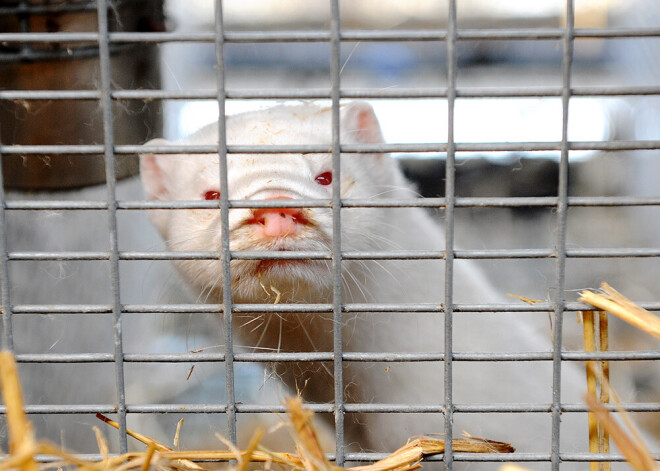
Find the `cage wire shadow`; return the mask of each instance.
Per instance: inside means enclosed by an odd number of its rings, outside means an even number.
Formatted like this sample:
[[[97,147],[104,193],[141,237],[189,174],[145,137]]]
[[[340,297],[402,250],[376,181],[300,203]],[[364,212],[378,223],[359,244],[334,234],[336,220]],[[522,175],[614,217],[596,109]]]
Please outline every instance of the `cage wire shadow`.
[[[237,414],[259,412],[284,412],[284,406],[237,403],[235,395],[234,363],[247,362],[325,361],[334,363],[334,403],[309,405],[310,410],[335,414],[337,452],[330,456],[339,466],[348,461],[374,461],[385,456],[381,453],[350,453],[345,450],[343,417],[350,412],[437,413],[445,414],[445,438],[451,441],[454,412],[532,412],[552,415],[552,445],[548,453],[477,457],[450,451],[430,460],[441,460],[449,467],[455,461],[549,461],[555,471],[562,461],[593,461],[593,454],[561,452],[559,444],[560,415],[564,412],[586,412],[585,405],[563,403],[560,396],[561,368],[563,362],[593,360],[660,360],[660,351],[562,352],[562,321],[566,313],[586,309],[585,305],[564,300],[566,261],[570,259],[659,257],[660,248],[575,249],[566,247],[567,211],[573,207],[624,207],[660,205],[660,197],[568,197],[568,156],[572,150],[660,150],[660,140],[589,142],[577,142],[568,140],[569,103],[572,97],[658,96],[658,86],[571,86],[571,78],[574,40],[580,38],[660,38],[660,28],[575,28],[573,0],[567,0],[565,28],[476,30],[457,28],[455,0],[449,0],[448,28],[442,30],[366,31],[341,29],[338,0],[331,0],[331,27],[329,31],[224,31],[221,7],[217,9],[214,32],[110,32],[108,26],[109,0],[92,2],[35,5],[28,2],[0,6],[0,15],[17,15],[25,20],[22,32],[0,32],[0,44],[19,46],[17,52],[0,52],[0,61],[29,61],[56,57],[77,58],[99,55],[100,83],[96,90],[0,90],[0,100],[86,100],[100,103],[103,114],[103,145],[0,145],[0,155],[104,155],[107,201],[56,201],[6,200],[0,188],[0,288],[3,300],[3,348],[13,350],[12,318],[28,314],[113,314],[115,349],[113,353],[65,354],[17,354],[18,363],[109,363],[115,366],[116,403],[89,405],[27,405],[27,414],[117,414],[119,425],[120,452],[127,452],[126,414],[183,413],[223,413],[228,417],[230,439],[235,441]],[[234,153],[290,153],[331,153],[333,172],[339,176],[339,153],[402,152],[446,152],[446,196],[416,200],[343,200],[336,184],[331,199],[307,201],[228,201],[226,155]],[[218,127],[220,137],[225,135],[224,101],[235,99],[322,99],[332,101],[333,144],[330,152],[325,146],[244,146],[220,144],[212,146],[148,146],[115,144],[112,103],[124,100],[184,100],[188,99],[216,99],[220,107]],[[334,237],[332,251],[278,252],[229,250],[228,208],[302,207],[332,209],[334,235],[341,234],[340,209],[367,207],[425,207],[445,210],[446,251],[342,251],[341,237]],[[340,87],[340,46],[348,41],[426,41],[447,44],[447,86],[429,89],[345,90]],[[563,46],[561,87],[461,88],[456,85],[457,42],[469,40],[559,40]],[[230,43],[287,43],[320,42],[331,45],[330,89],[260,91],[232,90],[225,87],[224,47]],[[221,200],[160,202],[118,200],[116,196],[115,157],[150,152],[172,154],[184,152],[193,154],[218,153],[220,157]],[[342,99],[378,99],[383,98],[439,98],[448,100],[448,143],[349,145],[340,143],[339,105]],[[216,44],[217,91],[113,89],[110,76],[110,57],[113,50],[135,43],[160,44],[171,42],[203,42]],[[562,132],[560,142],[514,142],[463,143],[454,141],[454,104],[457,98],[556,97],[562,100]],[[455,193],[455,153],[463,151],[560,151],[558,197],[457,197]],[[334,278],[334,296],[332,304],[294,305],[250,305],[231,302],[230,260],[308,260],[330,260]],[[342,302],[341,277],[342,261],[363,260],[444,260],[446,269],[445,304],[346,304]],[[122,304],[120,300],[119,261],[208,260],[223,259],[224,297],[221,304]],[[452,287],[454,261],[463,259],[483,260],[550,259],[556,263],[553,300],[527,307],[516,304],[453,304]],[[222,252],[147,252],[119,250],[117,239],[117,212],[156,209],[202,209],[221,208]],[[113,298],[111,303],[67,305],[12,305],[10,261],[93,261],[110,262]],[[454,403],[452,395],[452,365],[454,361],[553,361],[553,394],[551,403],[532,405],[514,403],[479,405]],[[444,362],[445,396],[438,405],[402,404],[353,404],[344,402],[342,374],[344,362]],[[556,208],[556,245],[554,249],[510,249],[464,250],[454,247],[454,212],[456,208]],[[359,353],[343,351],[341,326],[344,314],[363,312],[436,312],[445,314],[445,348],[443,353]],[[124,364],[147,363],[225,362],[227,403],[200,404],[126,404]],[[554,312],[553,353],[462,353],[452,351],[452,323],[454,312],[520,312]],[[223,353],[133,354],[122,351],[121,317],[128,313],[210,313],[224,316],[225,348]],[[107,212],[110,248],[106,251],[9,251],[6,238],[6,214],[10,211],[41,211],[46,210],[82,210]],[[326,313],[334,316],[334,348],[332,352],[285,353],[234,353],[231,314],[252,312],[281,313]],[[44,11],[76,8],[97,12],[99,29],[95,32],[31,33],[25,17]],[[32,46],[67,42],[83,46],[67,51],[46,52]],[[660,411],[660,403],[624,403],[630,411]],[[660,303],[646,303],[642,307],[660,311]],[[613,462],[622,460],[621,455],[611,455]]]

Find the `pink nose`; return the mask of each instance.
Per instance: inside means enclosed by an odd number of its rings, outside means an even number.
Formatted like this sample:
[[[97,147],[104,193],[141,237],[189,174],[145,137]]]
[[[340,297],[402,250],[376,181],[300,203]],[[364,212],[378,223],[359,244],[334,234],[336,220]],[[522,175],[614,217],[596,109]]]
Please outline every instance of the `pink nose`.
[[[298,230],[300,225],[306,223],[300,208],[264,208],[254,210],[254,218],[250,221],[254,224],[262,226],[263,234],[268,237],[286,237],[295,234]],[[292,199],[288,197],[277,197],[273,198],[268,198],[269,200],[278,199]]]

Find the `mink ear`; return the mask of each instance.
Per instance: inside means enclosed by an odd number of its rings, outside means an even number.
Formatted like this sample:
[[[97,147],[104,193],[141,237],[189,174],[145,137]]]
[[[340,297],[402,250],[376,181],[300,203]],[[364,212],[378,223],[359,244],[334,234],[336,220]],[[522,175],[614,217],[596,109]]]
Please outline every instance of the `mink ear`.
[[[143,186],[146,196],[150,200],[159,200],[168,199],[167,169],[169,157],[151,153],[140,154],[140,173]],[[144,144],[151,146],[159,146],[170,145],[169,141],[162,139],[154,139]]]
[[[353,142],[369,144],[374,144],[383,143],[384,141],[379,124],[372,107],[367,102],[361,101],[355,101],[341,108],[341,124],[340,128],[342,132],[347,138],[348,142]]]
[[[150,153],[140,155],[140,173],[143,186],[147,199],[152,200],[166,200],[170,199],[170,195],[169,188],[171,184],[170,179],[170,169],[172,162],[172,157]],[[171,211],[165,210],[149,210],[149,217],[164,238],[169,239],[168,230]],[[146,145],[157,146],[169,145],[169,141],[162,139],[154,139],[146,143]]]

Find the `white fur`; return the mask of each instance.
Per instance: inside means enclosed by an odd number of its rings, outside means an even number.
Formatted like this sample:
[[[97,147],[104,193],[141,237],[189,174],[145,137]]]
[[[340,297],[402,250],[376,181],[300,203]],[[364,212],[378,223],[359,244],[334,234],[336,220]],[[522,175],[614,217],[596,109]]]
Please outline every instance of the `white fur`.
[[[332,187],[316,184],[314,176],[331,169],[331,154],[228,155],[229,199],[236,200],[286,196],[305,199],[330,198]],[[437,260],[344,262],[343,299],[344,303],[440,303],[444,300],[444,262]],[[453,397],[456,404],[514,402],[551,404],[552,370],[550,362],[455,362],[453,374]],[[342,209],[342,250],[444,250],[444,231],[423,208],[379,209]],[[346,401],[443,405],[443,362],[402,363],[346,363],[344,377]],[[444,314],[365,313],[344,315],[344,349],[348,352],[381,351],[442,352],[444,348]],[[324,260],[262,270],[261,283],[255,274],[259,261],[232,261],[233,301],[239,303],[273,303],[275,298],[272,287],[280,292],[284,303],[331,303],[331,268]],[[331,110],[307,104],[294,106],[279,106],[263,111],[241,114],[227,118],[227,144],[304,144],[331,145]],[[455,352],[551,351],[546,314],[474,314],[457,312],[454,316],[454,348]],[[271,316],[236,316],[234,325],[245,345],[283,351],[332,351],[332,318],[319,314]],[[165,200],[198,200],[208,190],[219,189],[218,155],[145,156],[141,160],[144,187],[149,198]],[[455,415],[455,436],[463,429],[476,436],[510,441],[522,452],[550,452],[551,414],[506,414],[472,413]],[[358,442],[361,447],[391,452],[411,435],[444,431],[442,414],[347,414],[347,442]],[[342,156],[342,198],[414,198],[414,192],[394,161],[384,155],[346,154]],[[248,224],[252,210],[235,208],[229,212],[231,250],[331,250],[332,222],[330,209],[306,208],[304,213],[311,223],[294,236],[271,240],[256,237]],[[173,251],[220,250],[219,210],[153,210],[152,219]],[[332,365],[285,363],[271,367],[292,388],[298,387],[307,401],[333,401]],[[454,303],[478,303],[502,301],[472,261],[459,260],[455,262]],[[341,139],[343,143],[380,142],[380,131],[369,105],[355,103],[342,108]],[[177,266],[202,299],[217,303],[220,298],[220,261],[180,261]],[[572,363],[563,365],[563,401],[579,403],[584,379]],[[580,413],[570,427],[562,427],[562,444],[573,450],[586,448],[586,416]],[[181,142],[191,144],[216,144],[217,125],[210,125]]]

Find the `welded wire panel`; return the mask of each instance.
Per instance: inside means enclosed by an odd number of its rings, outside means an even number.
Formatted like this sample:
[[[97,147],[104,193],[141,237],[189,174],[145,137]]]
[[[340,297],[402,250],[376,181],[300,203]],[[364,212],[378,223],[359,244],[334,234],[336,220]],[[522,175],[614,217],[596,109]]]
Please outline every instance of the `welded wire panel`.
[[[622,99],[660,96],[659,85],[638,83],[575,84],[575,40],[660,39],[658,26],[585,28],[575,24],[574,0],[565,0],[563,27],[462,28],[455,0],[447,2],[446,25],[431,29],[386,29],[361,30],[343,25],[340,0],[330,0],[327,28],[239,31],[227,27],[222,1],[217,2],[211,31],[109,32],[108,13],[113,1],[101,0],[57,7],[97,13],[98,30],[75,32],[0,32],[2,45],[0,62],[99,57],[99,79],[93,89],[50,90],[44,89],[0,90],[0,102],[87,101],[97,103],[102,112],[103,141],[98,143],[48,142],[37,144],[0,143],[0,156],[77,155],[103,154],[107,179],[102,198],[67,199],[55,193],[43,199],[0,191],[0,289],[3,313],[2,346],[16,352],[22,368],[46,365],[112,367],[115,401],[73,404],[29,403],[25,411],[35,417],[56,418],[60,415],[116,414],[120,426],[117,452],[128,450],[127,423],[132,417],[202,415],[208,426],[236,443],[243,415],[285,413],[276,397],[262,404],[241,397],[241,367],[255,363],[294,363],[324,365],[333,373],[332,400],[308,405],[310,410],[333,417],[336,451],[327,455],[339,465],[356,461],[374,461],[387,455],[382,452],[353,452],[347,437],[353,414],[442,414],[446,440],[458,435],[453,422],[459,414],[533,414],[547,416],[551,439],[537,452],[478,456],[450,451],[427,459],[451,467],[467,462],[540,462],[558,471],[563,463],[624,460],[620,454],[595,455],[563,449],[561,420],[570,414],[586,414],[586,405],[562,398],[562,370],[591,359],[641,363],[660,361],[658,348],[629,346],[610,352],[584,352],[564,344],[565,317],[587,307],[567,295],[573,263],[656,261],[660,251],[651,236],[641,246],[583,247],[570,241],[569,212],[574,209],[653,209],[660,206],[660,196],[649,194],[572,194],[568,160],[574,151],[596,151],[608,156],[630,151],[640,153],[660,150],[660,140],[634,138],[591,140],[570,137],[571,104],[577,97]],[[421,199],[354,199],[341,197],[342,182],[336,181],[330,198],[324,200],[262,201],[230,199],[228,157],[238,154],[320,153],[331,157],[333,174],[341,175],[341,154],[422,153],[444,165],[444,193]],[[219,154],[220,200],[146,201],[136,196],[124,197],[115,176],[116,158],[149,152],[167,154]],[[227,143],[227,104],[240,101],[323,100],[331,106],[332,145],[236,145]],[[235,250],[229,243],[229,212],[234,208],[324,208],[332,212],[332,244],[329,250],[285,252]],[[113,85],[111,56],[131,44],[153,44],[163,48],[180,44],[213,44],[213,87],[208,89],[127,89]],[[232,260],[320,260],[328,262],[332,273],[332,302],[312,304],[249,304],[233,302],[231,280]],[[554,41],[560,46],[561,82],[553,85],[465,86],[461,83],[461,47],[472,40],[491,44],[506,40],[520,42]],[[218,112],[218,142],[206,145],[118,143],[114,129],[116,109],[128,102],[172,102],[215,101]],[[446,139],[435,142],[393,142],[374,144],[341,143],[340,105],[352,100],[441,100],[447,104],[434,118]],[[505,139],[462,142],[457,136],[456,107],[458,100],[553,99],[561,101],[560,135],[553,139],[510,142]],[[443,212],[445,250],[409,250],[404,247],[385,250],[356,251],[342,246],[342,213],[353,208],[413,208],[417,206]],[[342,273],[347,262],[431,260],[443,264],[445,284],[432,289],[444,293],[444,303],[349,303],[342,292]],[[457,180],[464,154],[490,152],[527,153],[549,152],[558,157],[557,193],[552,195],[463,195]],[[427,87],[351,87],[342,71],[348,61],[341,47],[357,41],[369,45],[421,42],[443,50],[442,74]],[[274,45],[286,48],[307,44],[327,45],[327,85],[270,89],[230,86],[233,45]],[[121,274],[132,262],[221,261],[223,295],[221,299],[161,302],[127,300]],[[455,268],[467,260],[484,264],[539,261],[551,263],[550,297],[530,306],[515,302],[455,302]],[[219,209],[222,238],[219,250],[179,251],[121,246],[123,215],[145,216],[148,210],[198,210]],[[455,320],[463,315],[490,314],[506,320],[511,313],[540,316],[552,312],[552,351],[512,352],[465,351],[455,348]],[[433,351],[347,351],[344,326],[355,314],[443,315],[443,347]],[[332,317],[332,349],[314,352],[245,351],[232,323],[234,316],[254,313],[296,316],[312,313]],[[454,395],[456,372],[467,365],[539,365],[551,363],[553,374],[549,380],[551,396],[545,400],[467,403]],[[427,402],[358,403],[347,400],[345,371],[356,364],[384,368],[391,363],[405,365],[432,364],[445,389]],[[71,264],[101,262],[107,268],[108,295],[93,301],[61,300],[40,304],[14,296],[16,269],[20,264],[43,263]],[[552,244],[548,247],[461,247],[461,210],[552,210]],[[28,214],[37,219],[52,212],[82,212],[105,215],[108,243],[103,247],[15,247],[7,241],[12,215]],[[112,351],[68,352],[46,347],[34,352],[15,343],[13,322],[33,316],[51,319],[85,317],[110,320]],[[210,350],[196,351],[186,344],[177,352],[125,350],[125,328],[133,317],[153,315],[174,323],[197,316],[222,317],[222,338]],[[170,397],[171,401],[131,400],[132,382],[150,367],[210,368],[221,363],[223,385],[204,398]],[[22,3],[18,6],[0,6],[0,16],[48,13],[55,6]],[[624,401],[623,406],[631,412],[660,413],[659,401]],[[40,47],[56,43],[73,43],[73,50],[47,51]],[[647,309],[660,311],[660,302],[640,302]],[[90,459],[102,460],[99,454],[87,454]]]

